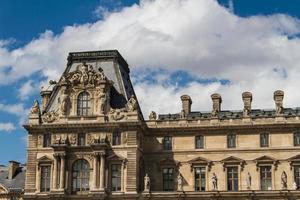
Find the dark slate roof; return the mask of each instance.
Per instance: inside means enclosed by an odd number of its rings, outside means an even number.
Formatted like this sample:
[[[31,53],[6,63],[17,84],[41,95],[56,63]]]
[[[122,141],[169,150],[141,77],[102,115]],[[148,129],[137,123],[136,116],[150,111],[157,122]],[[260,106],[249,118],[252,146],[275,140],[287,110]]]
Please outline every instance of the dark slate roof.
[[[12,180],[9,180],[8,177],[8,168],[6,169],[2,168],[2,171],[0,171],[0,184],[4,186],[9,192],[22,192],[23,188],[24,190],[25,182],[25,174],[26,170],[21,168],[20,169],[18,173],[14,176]]]
[[[253,109],[251,112],[251,117],[254,118],[262,118],[275,117],[275,110],[273,109]],[[243,117],[243,111],[241,111],[241,110],[237,111],[224,110],[220,112],[220,119],[238,119]],[[193,120],[210,119],[211,117],[211,112],[191,112],[187,117],[188,120]],[[300,107],[296,107],[298,108],[286,108],[285,107],[283,116],[289,117],[290,116],[300,116]],[[180,119],[180,113],[175,113],[177,114],[161,114],[158,116],[158,120],[176,120]]]

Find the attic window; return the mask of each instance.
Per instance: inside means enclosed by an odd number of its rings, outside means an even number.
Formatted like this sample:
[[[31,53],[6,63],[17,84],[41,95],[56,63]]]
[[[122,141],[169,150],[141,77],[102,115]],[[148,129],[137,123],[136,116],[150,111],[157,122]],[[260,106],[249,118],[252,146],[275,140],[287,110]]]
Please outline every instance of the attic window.
[[[80,116],[86,116],[90,114],[91,105],[89,104],[91,104],[90,100],[90,96],[89,93],[84,91],[85,92],[83,92],[78,95],[77,102],[77,115]]]

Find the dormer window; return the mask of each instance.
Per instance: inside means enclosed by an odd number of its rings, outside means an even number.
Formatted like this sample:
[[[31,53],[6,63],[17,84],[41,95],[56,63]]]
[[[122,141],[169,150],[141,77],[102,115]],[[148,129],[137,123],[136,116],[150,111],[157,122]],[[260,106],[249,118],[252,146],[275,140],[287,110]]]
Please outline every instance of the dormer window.
[[[77,102],[77,115],[80,116],[86,116],[90,114],[91,107],[90,96],[88,92],[85,91],[83,92],[78,95]]]

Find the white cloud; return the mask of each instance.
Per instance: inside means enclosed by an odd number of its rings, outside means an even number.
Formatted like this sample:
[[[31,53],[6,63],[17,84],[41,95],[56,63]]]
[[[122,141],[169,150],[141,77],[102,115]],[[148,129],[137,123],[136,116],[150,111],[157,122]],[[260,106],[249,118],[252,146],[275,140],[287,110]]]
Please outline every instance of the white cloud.
[[[18,96],[21,100],[25,100],[29,98],[32,94],[37,93],[38,93],[38,84],[34,82],[32,81],[34,80],[29,80],[27,81],[19,88],[18,93],[19,91]]]
[[[141,83],[135,87],[143,109],[148,110],[153,106],[163,112],[175,112],[180,102],[179,96],[184,93],[190,94],[194,100],[194,108],[210,109],[210,94],[217,91],[223,95],[224,108],[236,109],[241,108],[241,93],[246,90],[253,91],[253,107],[273,107],[272,96],[273,90],[282,89],[286,92],[285,106],[297,106],[300,99],[300,95],[297,91],[300,83],[300,40],[296,37],[289,37],[300,33],[300,24],[299,20],[290,16],[281,14],[265,16],[254,16],[243,18],[236,15],[220,5],[214,0],[144,0],[138,5],[134,5],[115,12],[106,14],[103,19],[91,24],[67,26],[61,34],[55,36],[51,31],[47,31],[23,47],[11,51],[4,47],[0,47],[0,84],[6,84],[31,75],[38,71],[50,79],[57,79],[64,69],[68,52],[77,51],[112,49],[118,49],[128,61],[133,70],[145,67],[157,68],[162,67],[170,71],[183,70],[198,78],[213,78],[230,80],[230,85],[189,83],[186,87],[165,86],[154,84]],[[160,93],[165,94],[157,98],[151,98]]]
[[[22,103],[18,104],[4,104],[0,103],[0,110],[1,112],[5,112],[13,115],[19,118],[19,126],[22,126],[25,122],[27,120],[27,116],[29,112],[29,109],[26,109]]]
[[[16,129],[16,127],[11,123],[0,123],[0,131],[6,132],[10,132]]]

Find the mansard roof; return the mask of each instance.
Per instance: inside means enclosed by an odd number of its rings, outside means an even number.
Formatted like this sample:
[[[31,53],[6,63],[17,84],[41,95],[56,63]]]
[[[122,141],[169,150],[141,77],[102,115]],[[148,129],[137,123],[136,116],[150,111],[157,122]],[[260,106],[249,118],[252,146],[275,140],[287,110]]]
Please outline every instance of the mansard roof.
[[[8,170],[8,166],[5,170],[4,167],[0,172],[0,184],[8,193],[11,192],[22,192],[24,188],[25,184],[25,175],[26,171],[24,168],[20,168],[16,174],[13,178],[12,180],[8,179],[8,174],[9,174]]]
[[[251,112],[250,117],[253,118],[272,118],[276,116],[276,110],[274,109],[252,109]],[[241,110],[221,110],[219,114],[219,118],[222,119],[239,119],[243,118],[243,111]],[[207,111],[195,111],[197,112],[192,112],[188,114],[187,115],[187,120],[193,120],[210,119],[212,114],[211,112]],[[298,108],[284,108],[283,116],[286,117],[300,116],[300,107],[296,107]],[[180,113],[176,113],[174,114],[159,114],[158,116],[158,120],[176,120],[181,119]]]

